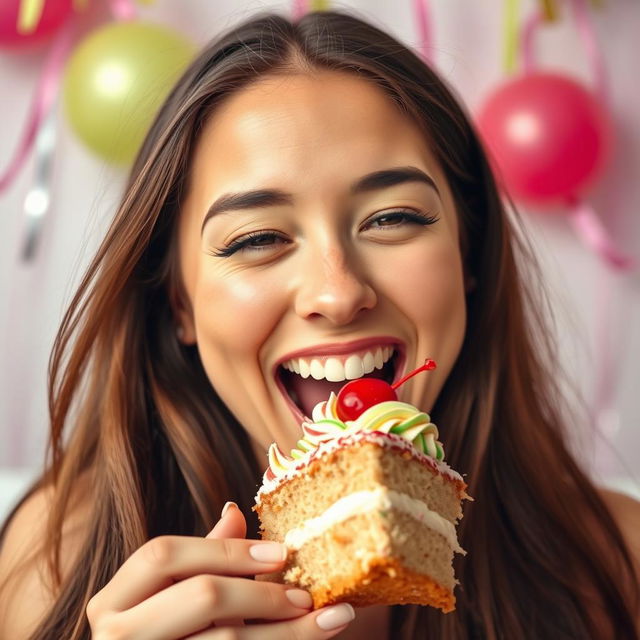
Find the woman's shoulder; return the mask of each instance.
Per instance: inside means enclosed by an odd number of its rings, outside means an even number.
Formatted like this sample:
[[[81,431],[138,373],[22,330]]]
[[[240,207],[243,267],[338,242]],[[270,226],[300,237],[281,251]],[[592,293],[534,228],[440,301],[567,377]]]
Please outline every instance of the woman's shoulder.
[[[0,549],[0,637],[24,638],[33,630],[54,599],[53,582],[47,561],[42,552],[48,533],[48,518],[53,505],[55,494],[53,488],[49,486],[37,489],[23,502],[14,514],[6,529]],[[61,570],[63,574],[71,567],[81,546],[80,543],[86,531],[86,518],[89,503],[83,497],[84,491],[80,482],[74,496],[73,506],[65,520],[62,533],[61,557]]]

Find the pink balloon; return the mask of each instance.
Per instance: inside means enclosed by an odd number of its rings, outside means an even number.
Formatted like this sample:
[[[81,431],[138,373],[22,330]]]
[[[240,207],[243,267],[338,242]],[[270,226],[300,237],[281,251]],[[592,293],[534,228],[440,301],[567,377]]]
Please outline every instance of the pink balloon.
[[[73,12],[73,0],[45,0],[43,11],[36,27],[32,32],[22,34],[18,30],[18,19],[21,0],[0,0],[0,48],[7,48],[11,49],[39,43],[47,39],[53,35]]]
[[[507,83],[494,92],[481,109],[477,119],[478,127],[506,190],[514,198],[538,206],[558,204],[577,197],[589,187],[601,173],[609,156],[612,143],[612,127],[608,115],[592,94],[572,79],[552,73],[533,73]]]

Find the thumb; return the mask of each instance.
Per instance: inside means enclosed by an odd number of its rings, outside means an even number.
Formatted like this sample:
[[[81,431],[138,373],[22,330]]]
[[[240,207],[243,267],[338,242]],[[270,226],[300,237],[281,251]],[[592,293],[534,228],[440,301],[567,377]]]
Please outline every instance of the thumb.
[[[245,518],[238,506],[233,502],[227,502],[222,510],[220,519],[206,537],[209,539],[234,538],[245,538],[247,527]]]

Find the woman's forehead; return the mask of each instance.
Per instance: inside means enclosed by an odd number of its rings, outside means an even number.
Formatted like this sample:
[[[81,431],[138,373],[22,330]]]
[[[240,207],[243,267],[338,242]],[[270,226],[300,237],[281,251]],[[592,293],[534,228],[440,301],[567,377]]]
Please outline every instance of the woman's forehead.
[[[441,173],[419,127],[394,104],[391,98],[372,82],[346,73],[329,72],[311,75],[274,76],[263,79],[238,92],[226,100],[209,119],[199,139],[192,169],[193,187],[199,182],[236,189],[249,186],[245,182],[291,182],[302,186],[301,181],[312,176],[316,182],[324,176],[341,175],[351,178],[390,166],[418,165],[439,178]]]

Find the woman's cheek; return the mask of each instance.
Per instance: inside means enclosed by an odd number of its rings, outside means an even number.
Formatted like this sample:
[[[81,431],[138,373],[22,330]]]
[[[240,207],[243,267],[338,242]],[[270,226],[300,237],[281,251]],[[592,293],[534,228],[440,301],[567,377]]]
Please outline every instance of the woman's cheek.
[[[392,299],[411,317],[429,326],[439,325],[443,323],[454,324],[460,319],[464,325],[464,283],[462,266],[458,248],[443,242],[442,246],[431,244],[427,247],[416,246],[413,251],[404,253],[400,252],[393,262],[387,260],[387,269],[380,271],[385,281],[385,288]]]
[[[196,304],[194,310],[196,325],[196,330],[199,335],[199,342],[205,341],[199,346],[208,350],[212,348],[222,356],[237,356],[246,353],[251,356],[255,355],[257,349],[271,333],[279,313],[278,297],[271,283],[246,271],[227,276],[211,275],[202,281],[202,285],[196,294]]]

